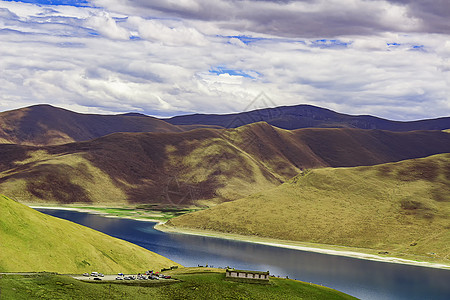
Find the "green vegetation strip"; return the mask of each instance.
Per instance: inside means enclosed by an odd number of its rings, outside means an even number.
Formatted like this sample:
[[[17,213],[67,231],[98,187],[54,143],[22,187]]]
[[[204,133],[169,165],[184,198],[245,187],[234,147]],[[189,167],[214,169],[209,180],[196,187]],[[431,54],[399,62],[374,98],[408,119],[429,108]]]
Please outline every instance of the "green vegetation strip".
[[[87,212],[92,211],[100,213],[109,216],[125,218],[144,219],[157,221],[164,222],[174,217],[180,216],[184,214],[201,210],[204,208],[178,207],[160,207],[156,204],[154,205],[139,205],[135,207],[105,207],[83,206],[64,206],[64,207],[82,210]]]

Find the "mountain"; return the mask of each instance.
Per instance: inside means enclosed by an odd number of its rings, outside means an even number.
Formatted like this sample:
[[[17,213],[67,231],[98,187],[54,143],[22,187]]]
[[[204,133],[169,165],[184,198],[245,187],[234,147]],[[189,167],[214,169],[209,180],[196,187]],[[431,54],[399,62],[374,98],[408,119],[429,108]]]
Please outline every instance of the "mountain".
[[[0,192],[10,195],[22,202],[42,202],[65,203],[83,202],[94,204],[160,203],[174,205],[191,204],[208,205],[241,198],[254,193],[275,187],[306,169],[328,167],[346,167],[378,164],[428,156],[434,154],[450,152],[450,134],[440,131],[393,132],[388,131],[351,129],[315,129],[283,130],[262,122],[231,129],[199,129],[178,133],[117,133],[89,141],[42,147],[6,144],[0,145]]]
[[[136,273],[151,269],[167,268],[178,264],[164,257],[128,242],[114,238],[86,227],[71,222],[46,215],[14,201],[0,194],[0,242],[1,246],[0,257],[0,272],[38,272],[42,271],[79,274],[85,272],[97,271],[113,274],[119,272]]]
[[[251,111],[233,114],[197,114],[177,116],[164,120],[175,125],[188,125],[199,124],[220,126],[226,128],[235,128],[244,125],[262,121],[283,129],[316,128],[346,128],[377,129],[395,131],[430,130],[442,130],[450,128],[450,117],[406,122],[394,121],[389,120],[367,115],[354,116],[338,113],[331,110],[310,105],[298,105],[294,106],[285,106],[255,110]]]
[[[304,171],[292,179],[276,188],[252,195],[248,197],[182,216],[169,220],[167,225],[182,228],[190,228],[298,241],[373,249],[402,257],[409,255],[421,255],[415,259],[431,258],[450,263],[450,154],[446,153],[423,158],[370,166],[347,168],[327,168]]]
[[[159,119],[139,114],[123,115],[108,115],[82,114],[59,108],[48,105],[37,105],[24,108],[0,113],[0,142],[31,145],[46,145],[61,144],[71,142],[89,140],[117,132],[180,132],[185,130],[173,125]]]
[[[202,128],[211,128],[215,129],[228,128],[233,128],[262,121],[283,129],[316,128],[345,128],[378,129],[394,131],[433,130],[442,130],[450,128],[450,117],[444,118],[406,122],[392,121],[371,116],[353,116],[337,113],[330,110],[309,105],[285,106],[251,111],[237,114],[215,115],[197,114],[193,115],[179,116],[164,120],[137,113],[129,113],[117,115],[82,114],[49,105],[36,105],[28,107],[0,113],[0,143],[31,145],[53,145],[90,140],[114,133],[123,132],[182,132]]]

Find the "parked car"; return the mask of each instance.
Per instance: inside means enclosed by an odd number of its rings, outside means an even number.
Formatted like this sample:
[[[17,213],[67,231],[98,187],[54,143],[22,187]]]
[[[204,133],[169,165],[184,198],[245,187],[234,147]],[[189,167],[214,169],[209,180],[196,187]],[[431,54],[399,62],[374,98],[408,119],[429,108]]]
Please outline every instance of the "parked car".
[[[91,276],[97,277],[98,276],[98,272],[93,272],[92,271]]]
[[[101,278],[97,277],[95,277],[94,280],[103,280]]]
[[[124,276],[124,274],[122,273],[118,273],[118,276]]]
[[[100,277],[104,277],[104,274],[100,273],[97,275]]]
[[[89,273],[84,273],[83,276],[85,276],[89,277],[90,276]]]
[[[114,279],[117,280],[124,280],[123,277],[118,276]]]

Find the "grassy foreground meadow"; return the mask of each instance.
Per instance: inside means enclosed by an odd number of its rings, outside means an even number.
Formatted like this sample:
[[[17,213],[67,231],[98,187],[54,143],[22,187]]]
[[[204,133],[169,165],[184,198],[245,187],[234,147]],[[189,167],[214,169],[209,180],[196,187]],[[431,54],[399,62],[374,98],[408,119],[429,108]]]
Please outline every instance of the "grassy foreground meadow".
[[[305,171],[284,184],[274,189],[232,202],[221,204],[209,209],[181,216],[167,221],[166,226],[254,236],[321,244],[336,245],[367,249],[391,256],[426,261],[442,262],[450,265],[450,154],[441,154],[428,157],[367,167],[343,168],[327,168]]]
[[[179,281],[169,284],[161,284],[150,281],[143,285],[129,284],[117,284],[113,282],[92,283],[79,281],[67,276],[52,274],[18,275],[0,275],[0,281],[1,299],[110,299],[332,299],[357,299],[332,289],[308,283],[287,279],[271,278],[268,284],[260,284],[244,283],[225,280],[224,270],[220,269],[200,268],[182,268],[164,273],[170,274]]]
[[[86,272],[98,271],[104,273],[131,272],[141,272],[145,270],[166,268],[178,264],[164,257],[133,244],[107,235],[83,226],[40,213],[3,195],[0,195],[0,210],[1,214],[0,223],[0,272],[38,272],[42,271],[80,274]]]

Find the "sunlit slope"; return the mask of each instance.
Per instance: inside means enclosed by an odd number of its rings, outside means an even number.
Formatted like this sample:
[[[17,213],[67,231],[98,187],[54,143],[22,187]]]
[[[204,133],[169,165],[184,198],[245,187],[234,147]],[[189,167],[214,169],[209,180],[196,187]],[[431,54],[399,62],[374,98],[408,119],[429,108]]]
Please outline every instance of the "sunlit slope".
[[[16,147],[0,146],[9,159],[4,161],[4,169],[0,176],[0,191],[14,195],[15,200],[63,203],[83,202],[102,203],[164,203],[172,205],[187,204],[197,200],[207,199],[213,201],[233,200],[268,187],[274,187],[282,183],[278,178],[251,156],[230,143],[216,130],[206,130],[202,129],[182,134],[114,134],[91,142],[72,144],[50,148],[21,148],[19,152]]]
[[[239,199],[254,193],[273,188],[286,181],[305,169],[314,168],[371,165],[427,156],[450,151],[450,135],[441,131],[394,132],[374,130],[348,129],[302,129],[290,131],[277,128],[261,122],[233,129],[200,129],[179,133],[116,133],[92,141],[66,144],[57,146],[37,147],[18,145],[0,145],[0,191],[22,202],[44,202],[63,203],[86,202],[95,204],[124,203],[210,204]]]
[[[168,225],[282,239],[318,243],[368,248],[397,253],[405,253],[425,255],[442,259],[450,259],[450,154],[442,154],[420,159],[416,159],[367,167],[341,168],[326,168],[303,172],[288,182],[274,189],[232,202],[222,204],[206,210],[171,219]]]
[[[166,268],[177,264],[166,258],[135,245],[112,237],[80,225],[43,214],[1,195],[0,197],[0,272],[13,272],[44,271],[64,273],[79,273],[97,271],[105,273],[128,272],[140,272],[150,269]]]

